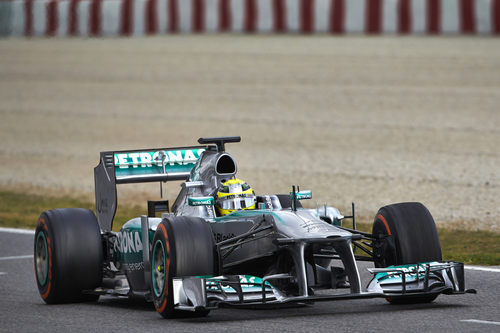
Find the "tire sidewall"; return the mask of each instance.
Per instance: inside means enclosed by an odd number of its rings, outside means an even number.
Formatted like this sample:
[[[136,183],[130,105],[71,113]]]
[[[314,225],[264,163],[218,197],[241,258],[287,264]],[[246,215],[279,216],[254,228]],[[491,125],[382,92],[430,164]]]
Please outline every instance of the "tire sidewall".
[[[152,271],[151,277],[153,302],[156,309],[164,318],[168,318],[174,316],[173,283],[173,278],[175,274],[176,261],[175,256],[175,246],[173,233],[169,225],[165,219],[158,226],[153,239],[152,254],[151,253]],[[157,296],[153,272],[157,268],[153,266],[157,264],[155,256],[155,247],[160,246],[164,249],[165,272],[163,289],[160,292]]]
[[[35,276],[39,292],[44,301],[50,304],[55,301],[55,290],[57,289],[54,271],[54,267],[56,267],[55,260],[55,253],[52,233],[48,225],[49,220],[44,212],[40,217],[38,221],[37,227],[35,232],[34,245],[35,256],[34,260]],[[46,276],[45,283],[40,283],[39,278],[38,269],[36,261],[37,242],[38,238],[41,232],[45,238],[47,252],[47,264],[48,266]]]
[[[375,260],[375,267],[381,268],[393,265],[397,265],[400,261],[398,247],[399,244],[397,230],[392,224],[392,219],[388,211],[383,207],[377,212],[374,223],[372,233],[376,237],[382,236],[384,240],[377,245],[381,247],[374,250],[374,254],[380,254],[382,260]]]

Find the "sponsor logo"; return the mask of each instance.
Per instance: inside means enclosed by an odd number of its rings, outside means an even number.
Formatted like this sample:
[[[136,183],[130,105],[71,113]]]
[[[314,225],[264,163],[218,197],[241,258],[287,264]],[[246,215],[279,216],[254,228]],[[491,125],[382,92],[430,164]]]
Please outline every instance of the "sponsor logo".
[[[212,206],[207,206],[205,207],[206,209],[206,213],[207,211],[208,218],[215,218],[215,208]]]
[[[124,254],[127,253],[137,253],[142,251],[143,249],[142,241],[139,232],[120,231],[117,235],[117,237],[114,248],[115,252],[119,252]]]
[[[128,168],[132,167],[135,168],[142,167],[163,166],[163,164],[172,166],[173,165],[183,165],[196,163],[204,149],[189,149],[187,150],[164,150],[152,152],[142,152],[120,153],[114,154],[115,166],[121,168]]]
[[[254,276],[240,276],[240,283],[243,284],[247,284],[262,283],[262,281],[261,279]],[[258,281],[255,280],[258,279]]]
[[[310,219],[303,217],[302,216],[302,221],[300,225],[304,230],[307,233],[328,233],[330,230],[328,226],[324,222],[320,220]]]
[[[214,205],[214,198],[212,197],[198,197],[200,198],[189,197],[188,200],[188,204],[191,206],[207,206]]]
[[[296,198],[297,200],[312,199],[312,191],[299,191],[301,192],[296,192]],[[291,195],[292,198],[292,193],[290,193]]]
[[[425,273],[427,264],[429,264],[431,268],[437,264],[432,262],[430,263],[425,263],[413,265],[390,266],[386,268],[389,269],[393,268],[396,270],[393,272],[384,272],[376,274],[376,279],[381,280],[387,280],[385,279],[394,280],[402,280],[401,276],[403,272],[406,273],[406,279],[409,281],[415,280],[417,273],[420,274]],[[423,274],[422,274],[421,278],[423,278]]]
[[[122,266],[124,270],[129,271],[139,271],[144,270],[144,263],[142,262],[136,262],[134,263],[123,263]]]
[[[217,233],[212,234],[214,235],[215,240],[217,243],[231,238],[235,237],[235,234],[233,233],[227,234]]]
[[[258,277],[247,275],[241,275],[239,276],[241,288],[243,292],[257,292],[262,290],[262,279]],[[224,283],[224,281],[219,280],[215,279],[213,280],[207,279],[206,283],[207,287],[210,291],[217,291],[222,289],[224,292],[235,293],[237,292],[229,285]],[[267,290],[271,289],[272,285],[266,281],[265,284]]]

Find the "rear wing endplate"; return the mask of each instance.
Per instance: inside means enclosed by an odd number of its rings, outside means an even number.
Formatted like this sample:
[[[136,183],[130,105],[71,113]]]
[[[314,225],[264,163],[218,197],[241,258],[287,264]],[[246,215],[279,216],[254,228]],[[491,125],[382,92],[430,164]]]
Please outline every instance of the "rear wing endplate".
[[[101,152],[99,165],[94,168],[95,189],[97,218],[102,231],[111,231],[117,205],[117,196],[116,185],[119,184],[152,182],[163,182],[181,180],[187,180],[193,167],[198,160],[202,152],[206,150],[209,146],[193,146],[189,147],[165,148],[151,149]]]

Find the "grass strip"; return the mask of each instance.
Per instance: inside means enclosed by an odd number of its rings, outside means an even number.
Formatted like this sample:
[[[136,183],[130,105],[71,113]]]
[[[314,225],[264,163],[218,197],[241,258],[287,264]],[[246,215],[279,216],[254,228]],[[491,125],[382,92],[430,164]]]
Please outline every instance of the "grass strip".
[[[466,263],[464,264],[487,265],[500,265],[500,233],[484,231],[474,231],[440,228],[438,226],[438,233],[440,240],[442,252],[442,256],[444,260],[451,260]],[[372,225],[364,223],[357,223],[357,229],[367,232],[371,232]]]
[[[33,229],[36,227],[40,215],[43,211],[58,208],[86,208],[95,212],[95,203],[74,198],[62,197],[56,197],[0,191],[0,227],[24,228]],[[145,202],[143,208],[138,205],[124,205],[118,206],[113,225],[113,230],[118,231],[124,223],[130,219],[147,213],[147,205]]]
[[[438,228],[442,251],[443,259],[463,262],[467,264],[488,265],[500,265],[500,234],[486,231],[472,231]],[[17,193],[6,191],[0,191],[0,226],[4,227],[25,228],[35,229],[40,213],[46,210],[57,208],[70,208],[74,207],[85,208],[95,211],[95,204],[88,201],[65,197],[47,197],[38,195]],[[143,207],[136,205],[122,205],[118,207],[113,226],[113,231],[118,231],[124,223],[130,219],[147,213],[146,202]],[[364,231],[371,232],[371,224],[358,224],[358,229]]]

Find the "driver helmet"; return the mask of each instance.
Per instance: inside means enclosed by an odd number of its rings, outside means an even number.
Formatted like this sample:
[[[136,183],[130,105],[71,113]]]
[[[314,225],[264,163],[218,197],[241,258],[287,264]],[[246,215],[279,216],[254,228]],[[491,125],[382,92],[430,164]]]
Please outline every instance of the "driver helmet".
[[[224,182],[217,192],[215,205],[218,213],[222,216],[224,216],[238,210],[255,209],[256,205],[256,198],[253,190],[245,181],[238,179],[231,179]]]

